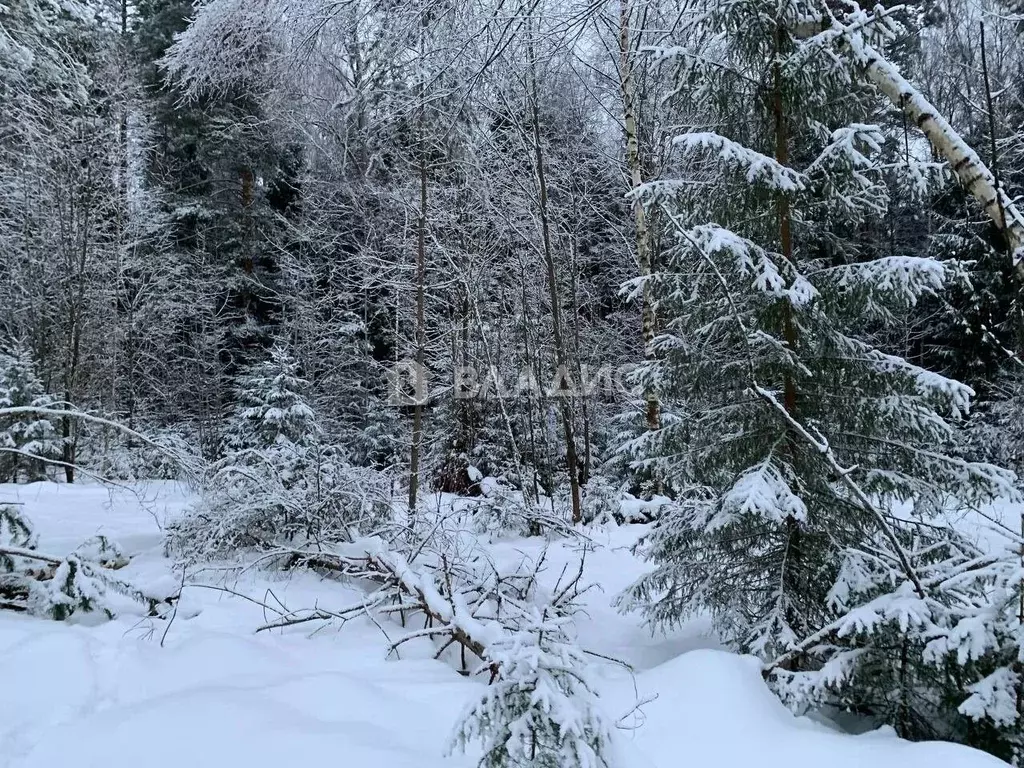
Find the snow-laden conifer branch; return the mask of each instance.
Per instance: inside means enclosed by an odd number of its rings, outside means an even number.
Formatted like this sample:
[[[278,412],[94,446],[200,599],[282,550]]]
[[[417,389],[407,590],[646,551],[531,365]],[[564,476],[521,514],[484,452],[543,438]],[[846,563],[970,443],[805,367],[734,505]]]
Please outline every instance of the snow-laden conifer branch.
[[[666,209],[664,209],[676,227],[677,236],[688,243],[702,255],[725,255],[733,261],[733,267],[739,275],[750,280],[751,287],[757,291],[774,297],[785,298],[797,307],[806,306],[817,297],[817,290],[782,257],[723,227],[713,224],[704,224],[691,227],[681,226],[681,222]]]
[[[77,612],[101,612],[112,618],[116,610],[112,596],[119,595],[146,608],[152,616],[159,615],[159,607],[173,602],[175,596],[164,594],[156,595],[111,573],[127,564],[128,559],[116,544],[103,536],[96,536],[87,540],[72,552],[63,556],[39,551],[36,547],[37,538],[28,519],[12,506],[0,505],[0,608],[60,620],[67,619]]]
[[[897,300],[900,306],[915,306],[923,296],[936,296],[948,284],[950,274],[956,274],[956,265],[925,257],[901,256],[891,256],[868,261],[831,267],[815,272],[813,278],[833,281],[838,288],[851,291],[876,291]]]
[[[899,578],[887,553],[850,550],[829,598],[839,616],[766,667],[787,700],[802,707],[826,700],[858,684],[854,679],[862,659],[891,652],[892,646],[901,647],[906,662],[921,667],[931,666],[943,676],[953,668],[963,682],[951,695],[960,700],[956,711],[968,718],[1001,729],[1009,744],[1019,746],[1020,697],[1022,693],[1020,595],[1024,579],[1019,536],[1011,536],[1004,550],[985,554],[951,530],[936,529],[912,553],[927,595],[916,595],[909,582]],[[800,657],[818,659],[821,667],[800,671],[786,670],[786,664]]]
[[[814,435],[790,413],[778,399],[774,393],[752,382],[751,390],[769,406],[788,426],[802,440],[819,454],[835,475],[850,491],[864,510],[874,518],[880,530],[892,546],[906,577],[912,584],[919,597],[924,598],[925,592],[915,568],[903,546],[893,531],[888,519],[853,478],[852,474],[858,467],[845,467],[840,464],[825,437],[820,434]]]
[[[15,557],[43,562],[52,565],[58,565],[62,562],[61,558],[23,547],[7,546],[0,544],[0,557],[9,558]]]
[[[783,523],[788,517],[800,521],[805,520],[807,512],[806,505],[793,491],[783,474],[770,457],[760,464],[753,467],[740,475],[723,497],[721,515],[738,514],[755,514],[777,523]],[[722,520],[714,520],[709,524],[709,528],[722,524]]]
[[[713,132],[687,133],[674,138],[673,144],[688,153],[706,152],[727,168],[741,172],[748,183],[761,185],[783,192],[791,193],[804,189],[806,185],[805,176],[769,157]]]
[[[794,27],[793,32],[811,46],[833,46],[848,58],[912,123],[922,130],[937,153],[948,162],[950,168],[963,185],[980,204],[987,215],[1005,235],[1018,276],[1024,279],[1024,215],[1003,189],[997,188],[995,177],[976,152],[916,87],[903,77],[898,68],[866,40],[868,32],[885,34],[891,22],[887,17],[892,11],[881,9],[871,15],[852,3],[847,3],[857,8],[839,20],[834,15],[829,19],[807,19]]]

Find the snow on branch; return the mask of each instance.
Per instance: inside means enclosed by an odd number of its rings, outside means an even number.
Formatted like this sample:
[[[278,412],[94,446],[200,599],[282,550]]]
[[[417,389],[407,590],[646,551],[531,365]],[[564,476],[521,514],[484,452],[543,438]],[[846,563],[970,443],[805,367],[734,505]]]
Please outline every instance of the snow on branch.
[[[841,21],[832,16],[829,22],[801,23],[792,30],[797,36],[806,38],[805,45],[831,45],[848,57],[880,91],[916,125],[923,131],[937,153],[947,161],[951,169],[963,185],[981,204],[985,212],[1006,237],[1018,275],[1024,278],[1024,215],[1004,191],[997,188],[994,176],[974,150],[917,88],[904,78],[897,67],[867,41],[867,32],[878,26],[884,32],[891,23],[883,8],[871,15],[850,2],[854,10],[846,14]]]
[[[722,165],[731,170],[737,170],[744,173],[746,180],[750,183],[758,183],[783,192],[795,192],[805,188],[806,180],[803,175],[769,157],[713,132],[700,132],[680,135],[673,139],[673,144],[687,153],[706,152],[715,156]]]
[[[919,393],[926,397],[941,400],[957,419],[969,413],[972,399],[975,395],[974,390],[966,384],[918,366],[901,357],[888,354],[867,345],[850,339],[850,343],[860,347],[868,362],[878,371],[884,373],[898,373],[912,378]]]
[[[470,708],[456,732],[451,746],[456,749],[477,741],[483,744],[484,754],[479,765],[491,768],[510,766],[535,766],[551,768],[601,768],[609,765],[608,754],[612,748],[612,725],[601,715],[592,685],[585,675],[587,663],[584,653],[566,633],[567,618],[534,611],[517,631],[494,642],[489,649],[490,656],[503,673]]]
[[[182,447],[163,443],[115,421],[94,415],[71,407],[58,407],[62,403],[52,403],[47,406],[28,406],[0,407],[0,417],[23,416],[29,415],[68,418],[113,429],[130,438],[141,442],[164,455],[186,474],[187,478],[193,481],[197,474],[199,463],[194,455]]]
[[[722,501],[722,512],[728,514],[754,514],[775,522],[782,522],[790,518],[799,521],[805,520],[807,513],[806,505],[793,491],[779,467],[770,458],[742,473],[725,494]],[[713,520],[711,526],[722,523],[717,520]]]
[[[758,291],[775,297],[788,299],[793,305],[799,307],[808,305],[817,295],[816,289],[801,275],[795,272],[788,263],[749,240],[729,230],[714,224],[705,224],[677,231],[679,236],[702,254],[709,255],[724,254],[732,258],[735,269],[742,277],[752,277],[751,287]]]
[[[283,24],[288,18],[284,8],[275,0],[205,0],[197,5],[195,14],[187,28],[177,36],[161,63],[168,75],[182,84],[186,95],[194,97],[205,91],[217,91],[234,87],[258,86],[271,50],[271,34],[277,25]]]
[[[996,671],[968,687],[969,697],[957,707],[960,713],[975,720],[990,718],[997,726],[1010,727],[1017,723],[1019,716],[1017,700],[1022,683],[1021,675],[1009,667],[1000,667]]]
[[[404,628],[417,615],[423,618],[422,628],[408,630],[390,643],[394,654],[407,642],[427,637],[439,646],[438,658],[450,647],[461,648],[463,674],[486,673],[489,684],[481,698],[468,709],[453,735],[450,750],[463,749],[479,741],[484,747],[481,767],[544,766],[574,768],[602,768],[608,764],[614,726],[603,714],[588,678],[588,660],[568,630],[579,598],[588,588],[582,586],[583,564],[574,573],[565,571],[549,595],[538,595],[538,579],[545,557],[512,573],[501,573],[482,557],[459,557],[442,543],[443,536],[434,530],[415,546],[392,547],[376,536],[328,545],[320,552],[296,550],[286,554],[290,568],[299,564],[335,576],[358,579],[375,587],[363,601],[339,610],[277,611],[278,617],[257,630],[262,631],[313,621],[342,621],[376,612],[399,617]],[[478,661],[467,667],[467,652]]]
[[[868,211],[883,216],[888,206],[889,194],[882,180],[877,160],[873,156],[881,152],[885,137],[877,125],[854,123],[834,130],[831,134],[829,142],[819,154],[804,171],[805,176],[818,187],[823,187],[820,192],[836,209],[855,219]]]
[[[823,270],[816,274],[834,281],[839,288],[851,290],[867,289],[873,292],[882,292],[904,306],[914,306],[923,296],[936,295],[943,289],[953,268],[948,264],[928,257],[892,256],[859,263],[842,265]]]
[[[128,559],[116,544],[101,535],[87,540],[74,551],[64,556],[37,551],[37,541],[28,518],[12,505],[0,506],[0,610],[10,610],[63,621],[78,613],[98,612],[113,618],[115,610],[115,596],[119,595],[130,602],[144,606],[152,616],[159,615],[160,608],[173,601],[175,597],[164,594],[156,595],[114,575],[113,571],[127,565]]]
[[[805,169],[805,174],[810,175],[820,169],[825,168],[841,160],[854,170],[875,168],[876,163],[865,153],[879,153],[885,141],[884,135],[877,125],[855,123],[833,131],[830,141],[815,160]]]
[[[819,454],[835,475],[852,493],[858,504],[876,520],[881,531],[893,548],[905,576],[912,583],[917,594],[923,599],[925,593],[916,571],[902,545],[894,533],[889,521],[876,504],[851,476],[855,468],[845,467],[840,464],[827,440],[820,434],[814,435],[803,424],[793,417],[779,401],[774,393],[762,387],[755,382],[751,382],[750,390],[790,427],[793,433]]]

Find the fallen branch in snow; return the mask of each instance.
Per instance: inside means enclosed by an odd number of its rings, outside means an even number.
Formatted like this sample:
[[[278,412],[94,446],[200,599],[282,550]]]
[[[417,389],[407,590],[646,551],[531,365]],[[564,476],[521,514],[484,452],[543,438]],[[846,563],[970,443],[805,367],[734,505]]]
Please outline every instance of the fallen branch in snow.
[[[494,589],[502,580],[495,579],[491,588],[486,585],[491,579],[472,585],[464,585],[459,593],[457,585],[463,580],[452,577],[453,568],[446,563],[442,564],[443,587],[439,589],[432,575],[415,572],[402,555],[385,549],[377,538],[344,546],[346,554],[293,551],[292,562],[345,577],[369,581],[379,587],[365,601],[338,611],[315,608],[296,614],[287,614],[260,627],[258,632],[316,620],[348,619],[390,600],[396,603],[384,610],[389,613],[408,614],[418,612],[426,618],[425,627],[391,643],[391,650],[396,650],[402,644],[417,637],[447,635],[450,642],[457,643],[483,661],[487,660],[487,639],[502,631],[490,620],[481,620],[473,614],[491,600],[502,601],[507,605],[517,597]],[[492,681],[498,676],[499,670],[493,665],[489,667]]]
[[[106,599],[109,592],[115,592],[147,607],[150,616],[159,616],[158,606],[174,604],[175,596],[155,596],[110,573],[111,567],[102,563],[85,559],[74,553],[62,558],[17,547],[0,547],[0,558],[28,560],[47,564],[43,569],[18,568],[6,573],[0,571],[0,609],[49,615],[60,621],[78,611],[101,611],[111,618],[115,616]]]
[[[473,742],[483,742],[485,757],[480,765],[546,764],[581,768],[607,765],[605,755],[616,727],[595,706],[596,697],[587,680],[587,657],[566,631],[579,598],[587,589],[582,586],[583,564],[571,573],[566,566],[546,599],[536,597],[538,574],[545,560],[544,554],[530,567],[502,576],[486,558],[458,558],[435,526],[428,538],[408,547],[421,562],[415,568],[403,553],[393,550],[376,537],[333,545],[333,551],[292,551],[285,556],[286,567],[304,567],[374,586],[365,599],[339,609],[278,610],[265,605],[279,616],[258,628],[257,632],[279,629],[312,621],[346,621],[364,614],[376,623],[375,613],[400,616],[403,627],[412,616],[423,616],[423,626],[389,642],[389,653],[396,653],[404,643],[423,638],[438,642],[437,658],[455,644],[461,649],[462,674],[488,673],[489,686],[456,729],[450,749],[461,749]],[[471,668],[467,663],[467,651],[480,661]]]
[[[55,566],[63,562],[62,558],[44,554],[31,549],[26,548],[0,545],[0,557],[16,557],[44,562]]]
[[[655,693],[644,697],[636,702],[629,710],[616,720],[616,727],[622,730],[638,730],[643,724],[643,712],[642,708],[646,705],[654,702],[659,698],[659,694]],[[636,713],[639,722],[632,725],[628,725],[624,724],[627,719]]]
[[[61,621],[77,611],[101,611],[111,618],[114,614],[106,599],[111,591],[147,607],[151,615],[158,615],[157,606],[173,603],[174,597],[151,595],[110,572],[127,565],[128,559],[114,543],[102,536],[94,536],[84,542],[74,551],[63,557],[35,550],[36,539],[29,520],[13,507],[0,505],[0,609],[46,615]],[[29,563],[40,563],[41,567],[31,567]]]

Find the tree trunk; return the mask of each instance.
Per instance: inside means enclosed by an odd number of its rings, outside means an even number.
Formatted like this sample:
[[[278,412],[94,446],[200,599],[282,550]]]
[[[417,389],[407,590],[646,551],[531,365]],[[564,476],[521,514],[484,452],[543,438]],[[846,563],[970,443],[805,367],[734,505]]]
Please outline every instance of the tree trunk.
[[[426,112],[426,91],[425,74],[421,73],[419,85],[418,126],[419,176],[419,200],[420,206],[417,228],[415,334],[417,375],[422,374],[425,361],[425,319],[426,237],[428,193],[427,154],[425,146]],[[408,505],[410,513],[415,512],[418,494],[421,457],[423,414],[422,397],[417,396],[413,409],[413,422],[411,438]],[[421,15],[420,56],[424,55],[426,30],[428,18],[425,12]]]
[[[535,167],[538,185],[538,198],[543,250],[552,316],[552,330],[558,377],[569,370],[568,360],[562,328],[560,306],[548,211],[548,199],[543,148],[540,135],[538,93],[534,52],[531,38],[528,48],[530,70],[531,102],[533,129],[533,144]],[[582,520],[579,474],[579,464],[576,449],[573,413],[570,400],[565,392],[558,396],[558,405],[566,447],[566,465],[570,486],[573,524]]]
[[[772,108],[775,132],[775,158],[780,166],[788,166],[789,160],[788,145],[788,127],[783,89],[782,52],[786,33],[780,21],[776,28],[775,39],[775,56],[772,68]],[[796,594],[801,591],[800,574],[802,555],[802,532],[800,522],[792,516],[786,517],[787,555],[781,579],[785,589]],[[780,191],[776,196],[780,249],[784,259],[796,266],[792,232],[792,217],[789,199],[785,193]],[[782,302],[783,338],[791,354],[795,355],[798,342],[798,334],[793,315],[793,306],[787,297]],[[783,407],[792,420],[797,420],[797,387],[791,371],[786,370],[783,377]],[[796,454],[797,437],[790,428],[788,433],[788,449],[791,457]],[[793,627],[800,619],[791,609],[785,619]]]
[[[923,95],[899,73],[897,68],[863,40],[862,35],[856,30],[844,32],[835,39],[838,49],[853,60],[871,82],[925,134],[938,156],[945,160],[968,192],[980,202],[985,212],[1005,236],[1018,279],[1024,280],[1024,216],[1014,203],[999,187],[994,175],[977,154]],[[822,31],[822,24],[801,24],[794,31],[795,36],[807,38]]]
[[[630,27],[630,0],[620,0],[620,31],[619,38],[621,99],[623,104],[627,165],[630,175],[630,188],[634,191],[644,183],[644,178],[636,113],[636,98],[633,71],[633,54]],[[653,236],[645,209],[639,197],[634,197],[632,204],[635,226],[635,240],[639,269],[642,277],[649,278],[653,271]],[[645,358],[650,359],[652,355],[652,345],[656,330],[656,318],[650,286],[645,284],[642,294],[642,336]],[[646,424],[649,431],[659,430],[661,424],[660,403],[657,393],[649,385],[644,391]]]

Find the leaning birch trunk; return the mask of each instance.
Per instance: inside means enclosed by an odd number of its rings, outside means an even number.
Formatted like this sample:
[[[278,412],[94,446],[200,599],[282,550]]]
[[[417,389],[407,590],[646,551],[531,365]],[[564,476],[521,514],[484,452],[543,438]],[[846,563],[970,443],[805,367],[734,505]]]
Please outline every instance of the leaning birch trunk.
[[[883,57],[881,53],[865,42],[861,31],[839,25],[825,30],[822,35],[833,36],[838,49],[851,58],[869,80],[898,108],[921,129],[938,155],[948,162],[952,170],[968,192],[980,202],[985,212],[1006,237],[1017,277],[1024,281],[1024,216],[1010,198],[997,185],[994,175],[977,154],[925,97],[922,93],[901,75],[897,67]],[[810,37],[819,30],[806,29],[802,26],[795,31],[797,37]]]
[[[977,154],[923,96],[888,62],[880,58],[876,52],[865,46],[858,56],[867,59],[860,63],[869,79],[923,131],[935,149],[948,163],[963,185],[981,204],[986,213],[1006,237],[1018,276],[1024,278],[1024,218],[1012,200],[996,184],[994,176]]]

